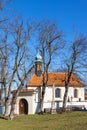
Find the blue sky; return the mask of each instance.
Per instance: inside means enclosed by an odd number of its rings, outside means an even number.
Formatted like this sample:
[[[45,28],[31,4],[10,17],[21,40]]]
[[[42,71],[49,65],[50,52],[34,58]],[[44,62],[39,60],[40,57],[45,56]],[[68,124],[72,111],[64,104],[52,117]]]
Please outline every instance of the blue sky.
[[[86,26],[87,22],[87,0],[14,0],[12,4],[10,4],[10,8],[12,8],[13,12],[18,14],[18,13],[22,15],[24,19],[26,19],[31,18],[36,20],[47,19],[57,22],[58,26],[67,34],[65,35],[72,35],[72,32],[76,30],[85,34],[86,36],[87,32]]]
[[[19,14],[26,20],[30,18],[35,19],[33,20],[39,21],[43,19],[47,19],[56,22],[60,29],[63,30],[69,40],[70,39],[73,37],[73,32],[76,31],[81,32],[86,35],[87,35],[87,0],[13,0],[13,2],[7,6],[7,10],[8,10],[9,7],[10,11],[7,11],[8,14],[12,13],[11,14],[11,18],[12,17],[16,14],[18,15]],[[13,14],[14,12],[14,15]]]

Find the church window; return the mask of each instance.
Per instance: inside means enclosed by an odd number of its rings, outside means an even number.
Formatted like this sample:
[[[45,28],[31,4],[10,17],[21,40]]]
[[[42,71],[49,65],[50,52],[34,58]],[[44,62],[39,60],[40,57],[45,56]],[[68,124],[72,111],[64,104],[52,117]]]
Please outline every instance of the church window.
[[[55,91],[55,98],[60,98],[61,96],[61,89],[57,88]]]
[[[78,96],[78,90],[76,89],[74,89],[74,97],[77,98]]]

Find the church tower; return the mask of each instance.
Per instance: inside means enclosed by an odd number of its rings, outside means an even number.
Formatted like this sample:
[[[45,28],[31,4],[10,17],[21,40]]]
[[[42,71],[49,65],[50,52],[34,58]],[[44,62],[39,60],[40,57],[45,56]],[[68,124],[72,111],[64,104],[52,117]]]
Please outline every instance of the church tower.
[[[42,74],[42,57],[39,52],[38,52],[35,59],[35,73],[38,77],[39,76]]]

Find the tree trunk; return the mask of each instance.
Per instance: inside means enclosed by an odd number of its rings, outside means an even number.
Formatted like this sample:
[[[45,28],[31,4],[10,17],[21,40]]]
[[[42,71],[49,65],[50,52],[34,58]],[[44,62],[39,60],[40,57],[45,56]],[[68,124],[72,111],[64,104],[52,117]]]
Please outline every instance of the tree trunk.
[[[14,93],[13,94],[13,98],[12,99],[10,112],[9,116],[10,120],[13,120],[14,118],[14,113],[15,109],[16,101],[21,89],[22,89],[22,85],[24,84],[21,84],[18,88],[18,90]]]
[[[11,106],[10,115],[9,116],[10,120],[13,120],[14,118],[14,113],[15,107],[17,96],[16,94],[14,97],[13,95]]]
[[[44,110],[43,111],[44,100],[46,87],[47,86],[43,86],[42,91],[41,95],[42,93],[41,97],[40,102],[40,114],[43,114]]]
[[[69,87],[69,85],[65,86],[65,91],[63,101],[63,111],[65,111],[67,100],[68,93]]]
[[[43,108],[44,99],[42,97],[40,100],[40,111],[39,109],[41,115],[42,114],[43,114],[44,111]]]
[[[11,102],[9,98],[7,98],[5,102],[5,110],[4,115],[7,116],[9,115],[10,108],[10,104]]]
[[[12,94],[14,95],[13,96],[11,104],[11,108],[9,118],[11,120],[15,119],[14,118],[14,112],[17,98],[21,90],[24,85],[24,81],[26,80],[28,75],[31,71],[33,69],[33,65],[28,71],[22,80],[17,72],[18,76],[18,77],[21,83],[16,92]]]
[[[68,66],[68,75],[67,73],[68,79],[67,78],[66,75],[65,77],[65,91],[63,101],[63,108],[62,106],[63,110],[64,112],[66,107],[67,101],[68,93],[70,81],[72,75],[73,69],[71,69],[70,73],[69,71],[70,69],[69,68]],[[67,81],[66,80],[67,79]]]

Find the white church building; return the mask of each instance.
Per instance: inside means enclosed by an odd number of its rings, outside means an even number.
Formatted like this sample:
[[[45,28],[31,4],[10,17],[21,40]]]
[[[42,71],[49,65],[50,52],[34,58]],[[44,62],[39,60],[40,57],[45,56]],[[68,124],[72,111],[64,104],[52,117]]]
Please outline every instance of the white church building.
[[[16,105],[15,114],[34,114],[39,112],[41,91],[42,89],[42,75],[40,76],[35,75],[37,74],[33,74],[33,75],[29,81],[27,85],[27,88],[21,91],[17,99]],[[54,100],[55,105],[55,109],[62,107],[64,92],[65,92],[64,81],[65,77],[65,73],[49,73],[48,76],[48,80],[45,95],[43,109],[44,111],[47,108],[51,109],[52,107],[52,101]],[[84,94],[84,84],[80,82],[80,80],[73,74],[71,78],[70,83],[68,94],[67,102],[67,106],[81,106],[87,108],[87,102],[85,101]]]
[[[32,76],[28,83],[27,82],[27,87],[26,89],[22,89],[17,99],[15,107],[15,114],[32,114],[39,113],[40,104],[40,100],[41,96],[43,80],[42,73],[42,57],[38,54],[37,54],[35,62],[35,72]],[[52,73],[48,73],[48,79],[45,94],[43,106],[43,111],[47,109],[52,109],[53,105],[55,109],[55,110],[61,108],[63,103],[63,99],[65,91],[65,82],[66,74],[64,73],[58,72],[50,72]],[[85,85],[79,80],[75,74],[72,74],[69,85],[68,95],[67,100],[67,107],[74,106],[83,107],[87,108],[87,101],[85,101]],[[12,91],[15,92],[15,91],[16,90]]]
[[[32,114],[39,113],[40,103],[41,94],[42,88],[42,78],[43,80],[42,73],[42,56],[41,58],[40,54],[37,54],[35,62],[35,74],[33,74],[27,85],[27,88],[22,90],[21,91],[17,99],[15,110],[15,114]],[[48,73],[48,78],[47,85],[45,93],[43,108],[43,111],[47,109],[51,109],[52,108],[52,104],[54,101],[54,108],[56,109],[60,109],[58,108],[62,107],[64,94],[65,92],[65,75],[66,77],[65,73],[56,73],[52,72],[54,73]],[[71,80],[70,81],[68,94],[67,101],[67,106],[78,106],[87,108],[87,102],[85,100],[85,87],[83,83],[79,80],[75,74],[72,74]]]

